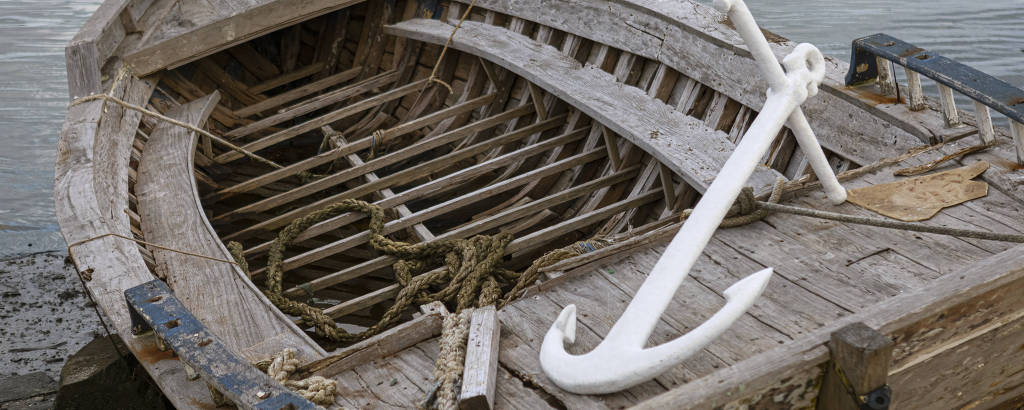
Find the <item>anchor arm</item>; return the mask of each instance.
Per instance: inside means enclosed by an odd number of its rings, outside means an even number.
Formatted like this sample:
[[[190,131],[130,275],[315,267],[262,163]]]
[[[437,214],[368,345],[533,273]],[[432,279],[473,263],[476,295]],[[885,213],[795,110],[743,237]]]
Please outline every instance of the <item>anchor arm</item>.
[[[580,355],[571,355],[565,349],[565,342],[573,343],[575,338],[576,305],[567,306],[546,334],[540,352],[541,367],[550,379],[563,389],[580,394],[599,394],[615,392],[649,380],[699,351],[725,331],[749,309],[763,291],[773,272],[770,267],[739,281],[725,290],[726,304],[703,324],[677,339],[655,347],[644,348],[657,323],[743,187],[778,133],[787,122],[798,134],[798,138],[832,201],[845,201],[845,191],[836,178],[799,107],[802,102],[815,93],[824,76],[824,59],[818,50],[809,44],[799,44],[784,61],[785,73],[771,55],[766,42],[741,0],[717,0],[716,4],[728,4],[730,14],[739,29],[753,27],[765,48],[755,53],[758,42],[743,35],[770,82],[764,106],[678,233],[674,237],[619,319],[601,343],[593,351]],[[767,63],[767,57],[757,57],[767,51],[772,64]]]

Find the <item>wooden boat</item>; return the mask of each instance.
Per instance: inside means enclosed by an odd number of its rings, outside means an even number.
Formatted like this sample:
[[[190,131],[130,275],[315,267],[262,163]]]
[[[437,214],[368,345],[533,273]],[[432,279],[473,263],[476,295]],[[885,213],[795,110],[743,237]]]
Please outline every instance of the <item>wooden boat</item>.
[[[221,352],[250,364],[292,347],[308,371],[338,381],[337,408],[414,407],[432,388],[441,322],[438,305],[404,311],[394,327],[355,344],[329,342],[272,305],[263,292],[267,255],[280,228],[340,199],[362,199],[388,210],[387,235],[410,243],[506,232],[515,237],[505,250],[504,268],[520,271],[545,252],[596,238],[614,239],[611,246],[557,263],[524,296],[501,309],[496,408],[751,408],[828,407],[841,397],[824,380],[840,360],[827,346],[838,330],[859,321],[893,341],[892,347],[852,352],[871,365],[871,375],[852,374],[858,395],[887,383],[895,408],[1008,408],[1024,393],[1024,295],[1024,248],[1003,242],[908,232],[778,214],[748,225],[719,230],[655,330],[650,343],[659,344],[700,324],[722,305],[724,289],[748,273],[770,265],[777,271],[761,298],[731,329],[695,356],[651,381],[612,395],[577,395],[558,388],[540,370],[538,350],[547,328],[566,304],[579,305],[581,325],[571,352],[585,352],[597,344],[632,297],[678,225],[679,212],[697,202],[764,103],[767,86],[728,19],[699,3],[638,0],[545,1],[537,0],[411,1],[231,0],[106,0],[66,49],[72,101],[58,147],[55,198],[59,223],[89,292],[126,344],[177,408],[210,407],[223,394],[241,407],[257,399],[223,387],[200,362],[228,360],[202,349],[214,339]],[[917,73],[895,98],[891,83],[845,86],[848,64],[829,58],[822,92],[802,105],[835,170],[846,171],[940,141],[946,145],[903,162],[918,165],[992,137],[996,146],[958,159],[962,165],[987,160],[988,196],[940,212],[924,224],[1012,233],[1024,232],[1024,192],[1016,148],[1007,129],[991,130],[987,107],[976,116],[955,109],[945,84],[940,102],[922,95]],[[348,212],[316,224],[296,238],[284,255],[284,295],[320,307],[344,329],[356,332],[377,322],[402,287],[391,272],[395,259],[371,247],[363,215]],[[157,279],[164,281],[197,322],[196,339],[187,347],[136,335],[125,291]],[[808,173],[807,161],[785,129],[748,183],[764,194],[778,175],[793,180]],[[848,204],[832,207],[819,191],[802,192],[786,202],[862,216],[869,212]],[[105,98],[80,99],[101,93],[207,131],[237,148]],[[891,167],[843,182],[849,188],[892,181]],[[241,242],[252,276],[231,262],[228,241]],[[768,32],[775,54],[784,56],[795,44]],[[469,8],[468,18],[449,42],[449,35]]]

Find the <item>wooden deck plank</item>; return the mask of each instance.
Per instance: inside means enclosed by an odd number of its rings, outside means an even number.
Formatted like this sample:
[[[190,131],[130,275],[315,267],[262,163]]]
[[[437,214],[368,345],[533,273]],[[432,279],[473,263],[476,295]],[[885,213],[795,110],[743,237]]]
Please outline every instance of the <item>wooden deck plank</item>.
[[[779,330],[791,338],[795,338],[844,316],[850,312],[837,305],[799,286],[788,279],[788,275],[776,274],[769,283],[761,297],[748,312],[759,320]],[[706,248],[697,266],[690,274],[692,278],[715,290],[719,294],[737,281],[765,267],[714,238]]]
[[[411,404],[418,403],[425,395],[425,391],[410,379],[410,375],[406,374],[401,362],[393,360],[377,360],[377,361],[359,366],[354,369],[366,389],[385,407],[400,408],[409,408]],[[396,354],[400,356],[415,355],[416,351],[406,350]]]
[[[916,383],[933,377],[943,379],[928,364],[928,358],[947,352],[956,352],[957,347],[988,336],[987,330],[997,330],[992,339],[1002,338],[998,332],[1007,329],[1011,335],[1024,307],[1024,298],[1017,297],[1019,288],[1024,282],[1024,246],[1019,245],[1013,249],[990,257],[928,286],[881,302],[863,311],[833,322],[813,333],[786,345],[676,389],[643,404],[640,408],[657,409],[682,406],[723,407],[756,403],[761,397],[785,397],[787,406],[794,405],[796,400],[813,400],[817,390],[807,389],[820,377],[828,359],[828,349],[823,344],[828,341],[830,333],[848,324],[860,321],[891,337],[895,342],[893,365],[895,374],[921,365],[916,374],[889,380],[912,380]],[[1002,386],[983,383],[991,392],[980,389],[965,391],[954,389],[931,390],[933,400],[978,400],[981,404],[1002,390]],[[1001,361],[1016,367],[1007,370],[1018,375],[1023,374],[1018,345],[1009,345],[1019,360]],[[893,385],[894,391],[900,391],[900,385]]]
[[[136,50],[127,55],[125,59],[137,75],[147,75],[164,68],[173,68],[247,41],[286,26],[309,19],[362,2],[364,0],[344,0],[340,1],[318,0],[254,0],[241,8],[204,6],[193,0],[181,0],[189,3],[175,5],[171,15],[157,28],[153,29],[160,33],[151,37]]]
[[[541,409],[554,409],[551,405],[544,400],[537,391],[522,384],[524,383],[499,365],[498,372],[497,400],[496,398],[494,409],[522,409],[526,410]],[[432,374],[434,367],[434,359],[439,355],[439,345],[436,339],[420,343],[416,348],[423,354],[419,356],[405,356],[398,358],[410,364],[416,359],[415,367],[420,368],[422,372],[426,371],[427,377],[420,377],[433,387]]]
[[[705,349],[728,364],[740,361],[758,352],[768,350],[790,340],[788,336],[747,314],[736,321],[729,330],[720,336]],[[686,280],[678,290],[676,296],[662,316],[662,327],[677,336],[700,325],[725,304],[725,297],[695,280]],[[596,303],[593,309],[601,309],[600,295],[618,288],[627,302],[631,299],[661,255],[661,249],[651,248],[636,252],[616,263],[613,271],[599,270],[591,275],[595,279],[587,280],[588,284],[595,288]],[[614,312],[611,322],[618,320],[618,312],[625,310],[625,303],[620,306],[604,301],[605,310]],[[547,293],[554,299],[559,293],[559,289],[568,288],[564,285],[556,287]],[[606,333],[612,323],[607,323],[608,327],[601,329],[600,333]],[[615,287],[605,286],[599,278]],[[571,299],[564,299],[566,304],[573,303]],[[584,312],[583,307],[578,305],[580,313]],[[668,341],[676,337],[669,336]]]
[[[322,349],[268,302],[237,266],[158,249],[153,249],[158,271],[165,277],[185,306],[213,332],[222,338],[228,346],[253,361],[265,359],[286,347],[297,348],[303,360],[317,359],[324,354]],[[198,140],[197,135],[183,128],[163,123],[151,134],[139,166],[139,181],[136,187],[143,230],[148,241],[179,250],[230,260],[230,255],[208,223],[200,205],[192,172],[192,155]],[[215,93],[204,98],[177,108],[169,115],[201,127],[220,97]],[[273,340],[277,343],[263,343]]]
[[[503,328],[501,336],[499,361],[503,366],[528,378],[570,408],[591,409],[630,407],[637,402],[636,392],[649,394],[665,389],[655,381],[647,382],[640,386],[613,394],[597,396],[579,395],[567,392],[554,385],[541,370],[539,360],[539,347],[551,323],[539,319],[556,317],[563,307],[541,295],[532,295],[503,308],[499,313]],[[599,337],[586,326],[577,326],[576,343],[566,349],[572,353],[582,353],[578,346],[595,345]]]
[[[621,85],[609,74],[595,67],[584,67],[552,48],[502,28],[474,22],[465,22],[453,38],[452,47],[486,58],[510,70],[561,98],[653,155],[701,192],[709,185],[735,147],[722,132],[711,130],[698,120],[675,111],[670,107],[648,96],[641,90]],[[386,31],[392,34],[438,44],[446,43],[453,27],[440,21],[417,19],[386,27]],[[759,190],[775,181],[777,173],[760,166],[749,182]]]
[[[574,353],[582,353],[592,350],[618,319],[632,297],[630,291],[634,281],[630,279],[620,280],[621,275],[632,276],[628,271],[630,267],[623,267],[631,262],[627,258],[614,262],[615,268],[603,266],[594,270],[580,269],[578,274],[540,293],[562,308],[572,303],[577,306],[579,324],[586,327],[601,338],[591,340],[579,340],[567,350]],[[730,352],[723,352],[721,348],[709,346],[687,360],[683,363],[658,376],[655,381],[667,388],[679,385],[713,372],[717,369],[728,365],[730,361],[719,356],[731,356]],[[682,325],[670,317],[663,316],[651,335],[649,343],[652,346],[671,341],[693,326]],[[709,296],[717,298],[692,283],[685,289],[681,289],[682,298],[688,300]],[[559,312],[555,311],[554,316],[542,317],[531,317],[530,320],[537,321],[540,327],[549,326]],[[704,316],[704,312],[687,311],[689,315]],[[614,277],[618,280],[613,281],[610,277]],[[535,347],[539,349],[539,342]],[[644,397],[648,391],[644,390]]]

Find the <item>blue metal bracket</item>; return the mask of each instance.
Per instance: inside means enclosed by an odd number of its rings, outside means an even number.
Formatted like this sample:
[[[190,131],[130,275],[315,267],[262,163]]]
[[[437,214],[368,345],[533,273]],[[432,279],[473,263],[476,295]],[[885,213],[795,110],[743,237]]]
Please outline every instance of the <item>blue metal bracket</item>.
[[[130,314],[133,336],[139,336],[152,330],[162,348],[168,347],[176,353],[180,360],[197,372],[215,392],[242,409],[281,410],[317,409],[316,405],[289,390],[238,356],[213,334],[195,317],[188,310],[162,281],[155,280],[124,291]]]
[[[853,40],[850,68],[846,78],[846,85],[858,85],[875,79],[878,75],[875,57],[883,58],[910,69],[963,94],[995,110],[1020,123],[1024,123],[1024,91],[985,73],[951,59],[941,56],[885,34],[881,33]]]

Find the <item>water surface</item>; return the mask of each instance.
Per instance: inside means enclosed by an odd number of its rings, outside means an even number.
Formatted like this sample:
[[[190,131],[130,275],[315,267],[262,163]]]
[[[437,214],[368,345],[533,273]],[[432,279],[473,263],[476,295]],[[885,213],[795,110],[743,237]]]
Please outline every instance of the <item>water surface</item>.
[[[53,165],[59,131],[67,102],[63,47],[99,4],[100,0],[0,0],[0,257],[65,247],[54,218],[52,199]],[[922,47],[961,61],[1024,89],[1024,0],[991,0],[984,2],[967,2],[960,0],[939,0],[908,2],[871,0],[824,1],[816,0],[749,0],[748,4],[762,26],[796,41],[813,43],[827,53],[848,60],[851,39],[884,31]]]
[[[55,220],[52,197],[53,171],[58,135],[68,100],[64,52],[64,46],[99,4],[100,0],[0,0],[0,258],[17,254],[64,248],[64,243]]]

